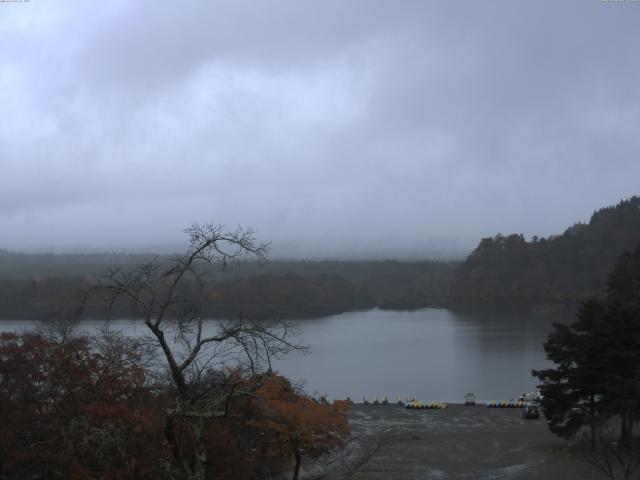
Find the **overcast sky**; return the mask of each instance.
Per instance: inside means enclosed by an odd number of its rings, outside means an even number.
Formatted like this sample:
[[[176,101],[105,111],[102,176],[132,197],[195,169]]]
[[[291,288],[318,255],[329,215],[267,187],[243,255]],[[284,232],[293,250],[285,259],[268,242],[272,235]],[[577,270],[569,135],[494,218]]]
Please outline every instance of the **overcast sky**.
[[[256,227],[260,239],[272,242],[275,256],[347,256],[422,257],[466,253],[484,236],[516,232],[528,236],[556,234],[578,220],[587,221],[593,210],[640,192],[640,2],[566,1],[298,1],[72,1],[32,0],[26,3],[0,2],[0,247],[18,250],[157,249],[181,244],[185,226],[199,220]]]

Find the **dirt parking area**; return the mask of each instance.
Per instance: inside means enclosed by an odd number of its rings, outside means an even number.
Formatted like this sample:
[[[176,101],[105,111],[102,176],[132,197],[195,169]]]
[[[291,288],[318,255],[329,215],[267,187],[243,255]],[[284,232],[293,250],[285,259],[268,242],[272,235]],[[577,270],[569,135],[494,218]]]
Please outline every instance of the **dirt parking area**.
[[[465,479],[482,480],[514,479],[579,480],[603,478],[584,460],[568,453],[565,442],[547,431],[545,420],[525,420],[521,415],[521,409],[495,409],[480,405],[476,406],[453,405],[443,410],[408,410],[396,405],[353,405],[350,416],[355,441],[370,442],[374,439],[380,439],[380,448],[363,464],[351,478],[355,480]]]

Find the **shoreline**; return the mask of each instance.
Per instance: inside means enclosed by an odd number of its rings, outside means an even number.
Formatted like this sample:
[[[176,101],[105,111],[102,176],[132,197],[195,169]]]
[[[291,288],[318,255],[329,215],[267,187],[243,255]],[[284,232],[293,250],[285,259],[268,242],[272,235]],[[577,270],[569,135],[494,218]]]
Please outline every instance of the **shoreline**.
[[[382,447],[352,478],[356,480],[424,480],[432,479],[489,480],[536,480],[542,478],[570,480],[581,480],[598,477],[598,473],[579,456],[568,450],[566,442],[548,432],[544,418],[537,420],[524,420],[519,409],[501,409],[451,404],[445,410],[407,410],[396,405],[353,405],[349,414],[354,437],[359,438],[362,448],[375,441],[381,442]]]

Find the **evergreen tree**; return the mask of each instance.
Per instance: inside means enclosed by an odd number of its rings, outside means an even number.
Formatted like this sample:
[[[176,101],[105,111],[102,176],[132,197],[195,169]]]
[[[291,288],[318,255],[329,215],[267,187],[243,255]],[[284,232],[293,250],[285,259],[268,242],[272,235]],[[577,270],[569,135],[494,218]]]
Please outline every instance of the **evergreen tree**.
[[[571,325],[555,324],[553,330],[544,346],[547,358],[556,364],[556,368],[533,371],[533,375],[539,378],[543,383],[540,387],[543,398],[541,404],[551,431],[565,438],[572,437],[582,426],[589,426],[591,439],[591,443],[595,444],[596,429],[601,422],[607,418],[608,412],[602,393],[603,389],[598,352],[598,340],[595,336],[594,328],[601,320],[605,313],[606,306],[597,300],[592,298],[583,303],[578,314],[578,320]]]
[[[595,446],[597,426],[613,416],[619,416],[621,428],[620,439],[623,444],[627,444],[632,440],[634,423],[640,418],[640,245],[633,253],[624,253],[618,260],[607,281],[606,300],[591,298],[581,304],[576,322],[570,325],[556,324],[544,347],[548,357],[557,366],[544,370],[534,370],[532,374],[542,381],[541,389],[544,397],[541,403],[551,431],[563,437],[570,437],[583,426],[589,426],[591,433],[591,443]]]
[[[620,440],[623,445],[628,445],[632,438],[634,424],[640,413],[640,310],[637,305],[615,303],[608,306],[607,311],[601,321],[596,323],[593,333],[597,350],[594,355],[598,371],[602,379],[598,384],[606,401],[608,410],[611,414],[618,415],[620,419]]]

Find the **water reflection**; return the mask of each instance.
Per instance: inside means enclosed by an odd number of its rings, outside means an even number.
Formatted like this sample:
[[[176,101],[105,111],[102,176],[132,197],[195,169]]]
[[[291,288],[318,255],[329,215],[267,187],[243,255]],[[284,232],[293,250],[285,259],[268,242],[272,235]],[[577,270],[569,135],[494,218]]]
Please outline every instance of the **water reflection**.
[[[533,389],[536,383],[530,374],[531,369],[545,367],[546,361],[542,345],[553,321],[569,321],[567,317],[534,317],[529,315],[499,312],[456,312],[439,309],[425,309],[411,312],[384,311],[376,310],[350,313],[301,323],[301,332],[304,339],[313,348],[310,356],[293,355],[277,364],[282,372],[295,379],[306,379],[307,389],[326,393],[333,397],[350,396],[355,399],[388,396],[392,401],[398,396],[415,396],[424,400],[462,401],[466,392],[473,391],[479,400],[507,399]]]

